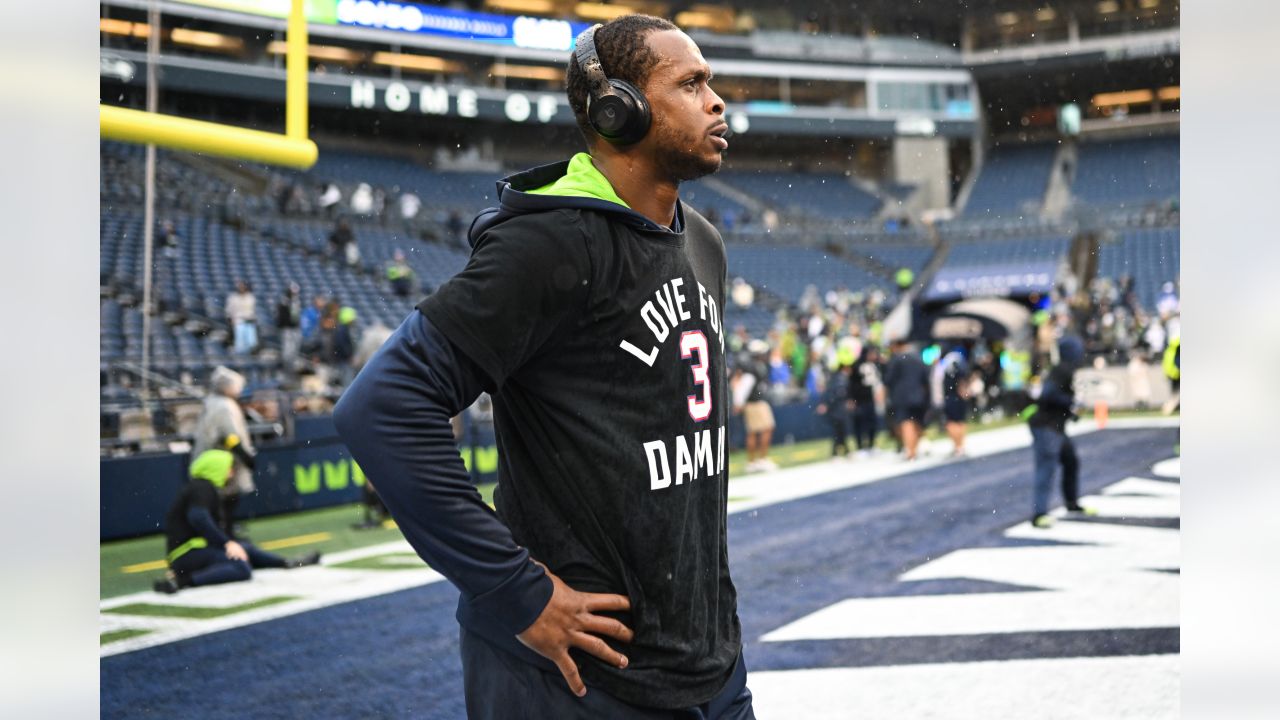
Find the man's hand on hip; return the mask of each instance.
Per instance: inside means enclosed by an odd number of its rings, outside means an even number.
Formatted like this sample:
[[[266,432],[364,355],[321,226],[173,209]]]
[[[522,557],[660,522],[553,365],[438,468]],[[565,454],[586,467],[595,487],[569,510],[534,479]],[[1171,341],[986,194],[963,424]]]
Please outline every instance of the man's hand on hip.
[[[580,697],[586,694],[586,688],[579,675],[578,669],[568,652],[571,647],[579,648],[616,667],[625,668],[628,663],[627,658],[610,647],[599,636],[603,635],[625,643],[633,640],[633,632],[618,620],[593,614],[598,611],[626,611],[630,609],[629,598],[621,595],[577,592],[539,562],[553,583],[552,597],[535,622],[516,638],[526,646],[555,663],[574,694]]]

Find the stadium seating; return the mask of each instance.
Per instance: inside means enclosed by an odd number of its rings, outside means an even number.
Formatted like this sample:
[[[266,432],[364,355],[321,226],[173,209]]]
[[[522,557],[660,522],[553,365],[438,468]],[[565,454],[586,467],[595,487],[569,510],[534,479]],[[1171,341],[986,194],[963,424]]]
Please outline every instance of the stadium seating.
[[[465,250],[422,241],[409,233],[356,219],[353,225],[362,253],[362,266],[354,270],[324,256],[332,220],[281,217],[268,195],[239,192],[238,201],[248,217],[242,227],[224,224],[226,202],[234,186],[183,161],[176,152],[157,151],[157,222],[172,221],[179,240],[179,254],[174,258],[155,248],[153,290],[159,312],[151,330],[152,368],[171,377],[186,372],[198,381],[218,364],[226,364],[246,374],[251,385],[275,380],[278,364],[269,358],[232,355],[226,344],[223,306],[237,279],[247,280],[255,291],[260,340],[265,346],[275,345],[274,304],[290,282],[297,282],[307,303],[315,295],[331,296],[356,309],[361,322],[397,326],[420,296],[419,291],[404,299],[393,296],[385,279],[385,266],[400,248],[422,284],[434,288],[466,265]],[[143,220],[141,211],[144,149],[139,146],[101,142],[100,280],[105,294],[100,306],[100,351],[104,371],[120,361],[137,362],[141,356],[142,334]],[[424,210],[448,208],[432,198],[468,199],[480,207],[491,203],[494,177],[481,173],[436,173],[404,160],[327,151],[316,170],[292,178],[335,179],[345,183],[368,182],[417,191],[424,200]],[[135,399],[128,389],[110,385],[103,388],[103,401],[123,402]],[[275,170],[241,162],[240,170],[258,174],[264,188]]]
[[[1034,215],[1039,211],[1050,175],[1056,148],[1054,144],[1041,143],[1031,145],[997,146],[990,151],[971,192],[964,212],[966,216]]]
[[[724,328],[727,333],[733,333],[738,326],[743,326],[751,337],[764,337],[774,325],[775,319],[773,314],[758,304],[754,304],[745,308],[741,308],[730,302],[724,313]]]
[[[952,243],[945,267],[983,266],[1040,262],[1048,260],[1056,260],[1065,254],[1070,244],[1070,237],[1063,235],[1033,236],[1015,239],[985,240]]]
[[[157,250],[154,288],[161,313],[152,326],[153,367],[166,374],[189,373],[198,380],[219,363],[244,371],[252,382],[271,382],[278,370],[272,359],[231,355],[225,340],[224,302],[239,278],[251,282],[257,298],[260,335],[266,346],[275,345],[274,303],[291,281],[300,284],[305,301],[316,295],[332,296],[356,309],[362,322],[397,325],[419,297],[395,298],[385,278],[385,266],[402,249],[422,286],[434,289],[465,266],[468,254],[460,243],[429,243],[396,225],[356,218],[352,224],[363,256],[359,268],[350,268],[326,255],[332,219],[281,216],[266,193],[239,198],[250,215],[243,224],[227,225],[223,208],[233,186],[168,152],[158,153],[159,221],[172,220],[180,239],[180,255],[172,258]],[[939,229],[952,244],[947,267],[1040,261],[1063,256],[1070,239],[1037,218],[1016,216],[1039,200],[1053,155],[1053,145],[995,149],[977,182],[966,216]],[[934,249],[914,232],[904,239],[860,235],[828,238],[845,249],[845,256],[789,245],[784,237],[752,234],[753,242],[735,242],[735,233],[728,232],[730,275],[743,277],[767,295],[793,306],[810,290],[890,288],[891,282],[870,269],[923,268]],[[141,189],[142,148],[105,141],[102,145],[100,271],[103,288],[100,347],[103,367],[140,358],[142,333],[140,285],[143,275]],[[460,211],[466,217],[492,202],[496,173],[436,172],[405,159],[327,150],[309,173],[280,174],[314,187],[327,180],[339,182],[347,193],[359,181],[419,193],[426,212]],[[777,208],[826,219],[870,217],[880,203],[838,174],[762,173],[727,170],[716,178]],[[1140,188],[1107,193],[1116,197],[1160,197],[1177,189],[1176,138],[1082,145],[1077,186],[1099,171],[1116,174],[1116,182]],[[1178,276],[1178,229],[1132,228],[1101,248],[1100,276],[1134,275],[1142,303],[1153,306],[1160,284]],[[748,209],[707,182],[684,183],[681,196],[700,211],[741,219]],[[727,330],[743,324],[753,336],[763,335],[775,324],[769,302],[724,309]],[[106,387],[102,398],[117,401],[131,397],[126,389]],[[1168,182],[1147,182],[1147,175],[1161,167]],[[281,171],[250,167],[265,179]],[[1172,172],[1162,159],[1173,151]],[[1125,165],[1129,170],[1105,169],[1109,165]]]
[[[366,271],[381,276],[397,250],[404,250],[408,264],[414,269],[419,280],[428,283],[430,287],[437,287],[464,267],[468,256],[459,243],[451,247],[425,242],[402,231],[370,223],[359,223],[352,226],[361,255],[361,266]],[[333,228],[333,222],[316,219],[273,219],[263,220],[260,228],[264,237],[274,239],[321,254],[327,253],[327,239]]]
[[[1071,192],[1079,204],[1100,206],[1130,206],[1177,199],[1180,186],[1179,138],[1175,136],[1114,140],[1099,142],[1084,142],[1080,144],[1078,161]]]
[[[496,205],[496,182],[508,173],[444,171],[431,170],[408,160],[325,149],[316,165],[308,173],[295,175],[313,184],[335,180],[344,191],[344,197],[348,198],[356,183],[365,182],[388,189],[414,192],[422,199],[426,207],[445,211],[456,210],[468,218],[487,207]],[[742,204],[718,191],[708,183],[691,181],[681,184],[681,198],[705,215],[712,208],[721,218],[731,218],[736,221],[751,213]]]
[[[932,246],[921,244],[856,243],[850,246],[850,250],[864,257],[889,269],[907,268],[917,272],[924,267],[934,251]]]
[[[344,191],[344,198],[350,199],[351,191],[357,183],[364,182],[388,191],[413,192],[423,201],[425,209],[457,210],[465,214],[473,214],[496,204],[496,182],[507,173],[443,171],[429,169],[408,159],[324,148],[315,166],[305,173],[298,173],[293,176],[313,185],[331,181],[337,182]]]
[[[819,250],[801,247],[742,245],[733,245],[727,249],[730,276],[742,276],[758,290],[763,290],[793,305],[798,304],[810,285],[823,292],[844,287],[857,292],[873,287],[887,288],[890,283],[847,261]]]
[[[748,209],[740,203],[718,191],[709,183],[697,181],[689,181],[681,184],[679,191],[681,199],[686,203],[705,216],[713,208],[722,220],[735,225],[751,215]]]
[[[156,179],[156,199],[158,207],[183,209],[192,212],[221,213],[234,189],[233,185],[180,161],[177,153],[157,148]],[[103,205],[140,206],[143,201],[145,150],[143,146],[107,141],[100,143],[100,199]],[[265,196],[237,192],[237,198],[246,212],[260,212],[270,206],[270,200]]]
[[[761,172],[742,170],[726,170],[715,176],[720,180],[780,210],[793,212],[829,219],[868,218],[874,215],[881,205],[880,200],[853,185],[845,175],[837,173]]]
[[[298,283],[306,300],[315,295],[331,296],[356,309],[362,323],[378,321],[393,327],[407,315],[417,298],[396,298],[379,276],[356,272],[293,247],[238,230],[202,216],[177,213],[171,215],[181,241],[179,258],[156,256],[155,293],[163,311],[166,302],[187,317],[198,318],[215,328],[225,328],[224,302],[239,278],[248,281],[255,292],[260,338],[274,337],[274,304],[291,281]],[[158,321],[151,325],[155,366],[159,371],[189,372],[199,378],[219,363],[252,373],[270,368],[274,363],[252,357],[232,355],[217,335],[199,337],[181,325],[170,326]],[[123,289],[140,285],[142,265],[142,219],[140,211],[115,209],[102,212],[101,272]],[[103,363],[140,357],[141,309],[123,308],[110,296],[101,302]],[[445,251],[434,256],[457,262],[458,254]],[[421,272],[426,276],[430,268],[422,263]]]
[[[1168,228],[1134,229],[1123,231],[1112,241],[1102,243],[1099,250],[1098,276],[1116,280],[1126,275],[1133,276],[1135,283],[1135,291],[1142,306],[1149,310],[1154,309],[1162,283],[1169,281],[1178,281],[1180,276],[1180,230],[1176,227]]]

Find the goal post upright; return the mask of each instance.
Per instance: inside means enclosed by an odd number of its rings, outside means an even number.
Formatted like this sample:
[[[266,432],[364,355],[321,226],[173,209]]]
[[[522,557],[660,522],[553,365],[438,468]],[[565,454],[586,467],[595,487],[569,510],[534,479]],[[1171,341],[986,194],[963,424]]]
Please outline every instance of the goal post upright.
[[[284,134],[266,132],[229,125],[100,104],[100,136],[105,139],[144,144],[152,143],[158,146],[304,169],[310,168],[317,160],[318,150],[314,142],[308,138],[307,30],[304,0],[292,0],[287,26],[286,49],[286,130]]]

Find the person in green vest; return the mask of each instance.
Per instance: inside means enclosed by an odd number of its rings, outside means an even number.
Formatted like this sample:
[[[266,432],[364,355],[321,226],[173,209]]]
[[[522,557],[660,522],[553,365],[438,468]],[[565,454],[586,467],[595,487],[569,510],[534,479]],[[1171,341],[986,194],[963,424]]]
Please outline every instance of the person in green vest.
[[[1024,350],[1008,348],[999,354],[1000,377],[1002,392],[1000,396],[1000,404],[1005,416],[1012,416],[1021,412],[1028,402],[1028,387],[1030,383],[1032,359],[1030,353]]]
[[[191,464],[188,481],[182,487],[166,515],[165,527],[168,573],[152,585],[155,591],[167,594],[178,593],[182,588],[250,580],[255,568],[294,568],[320,563],[320,553],[314,552],[298,558],[288,559],[259,549],[247,541],[240,542],[225,535],[221,518],[222,504],[219,499],[219,491],[233,475],[235,458],[231,451],[216,448],[203,451]]]
[[[413,292],[414,272],[407,262],[404,250],[396,249],[393,259],[386,268],[386,276],[391,285],[393,292],[400,297],[407,297]]]
[[[1173,337],[1165,349],[1162,361],[1163,370],[1171,385],[1172,397],[1163,408],[1166,415],[1175,411],[1180,406],[1180,335]]]

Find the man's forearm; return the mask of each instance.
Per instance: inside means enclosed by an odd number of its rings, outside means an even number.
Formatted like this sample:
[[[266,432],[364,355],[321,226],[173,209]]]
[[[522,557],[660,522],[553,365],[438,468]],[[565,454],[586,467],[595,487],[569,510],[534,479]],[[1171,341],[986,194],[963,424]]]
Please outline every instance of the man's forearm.
[[[224,532],[218,527],[210,512],[205,507],[193,507],[188,510],[186,518],[189,525],[213,547],[223,547],[229,539]]]
[[[1037,401],[1041,406],[1058,408],[1068,410],[1074,406],[1074,393],[1064,391],[1056,385],[1052,383],[1047,383],[1044,387]]]
[[[551,582],[482,499],[470,480],[456,447],[449,419],[480,395],[484,375],[416,310],[371,360],[338,402],[334,417],[339,433],[364,472],[373,482],[404,535],[421,557],[458,587],[474,608],[492,615],[516,634],[534,621],[551,595]]]

